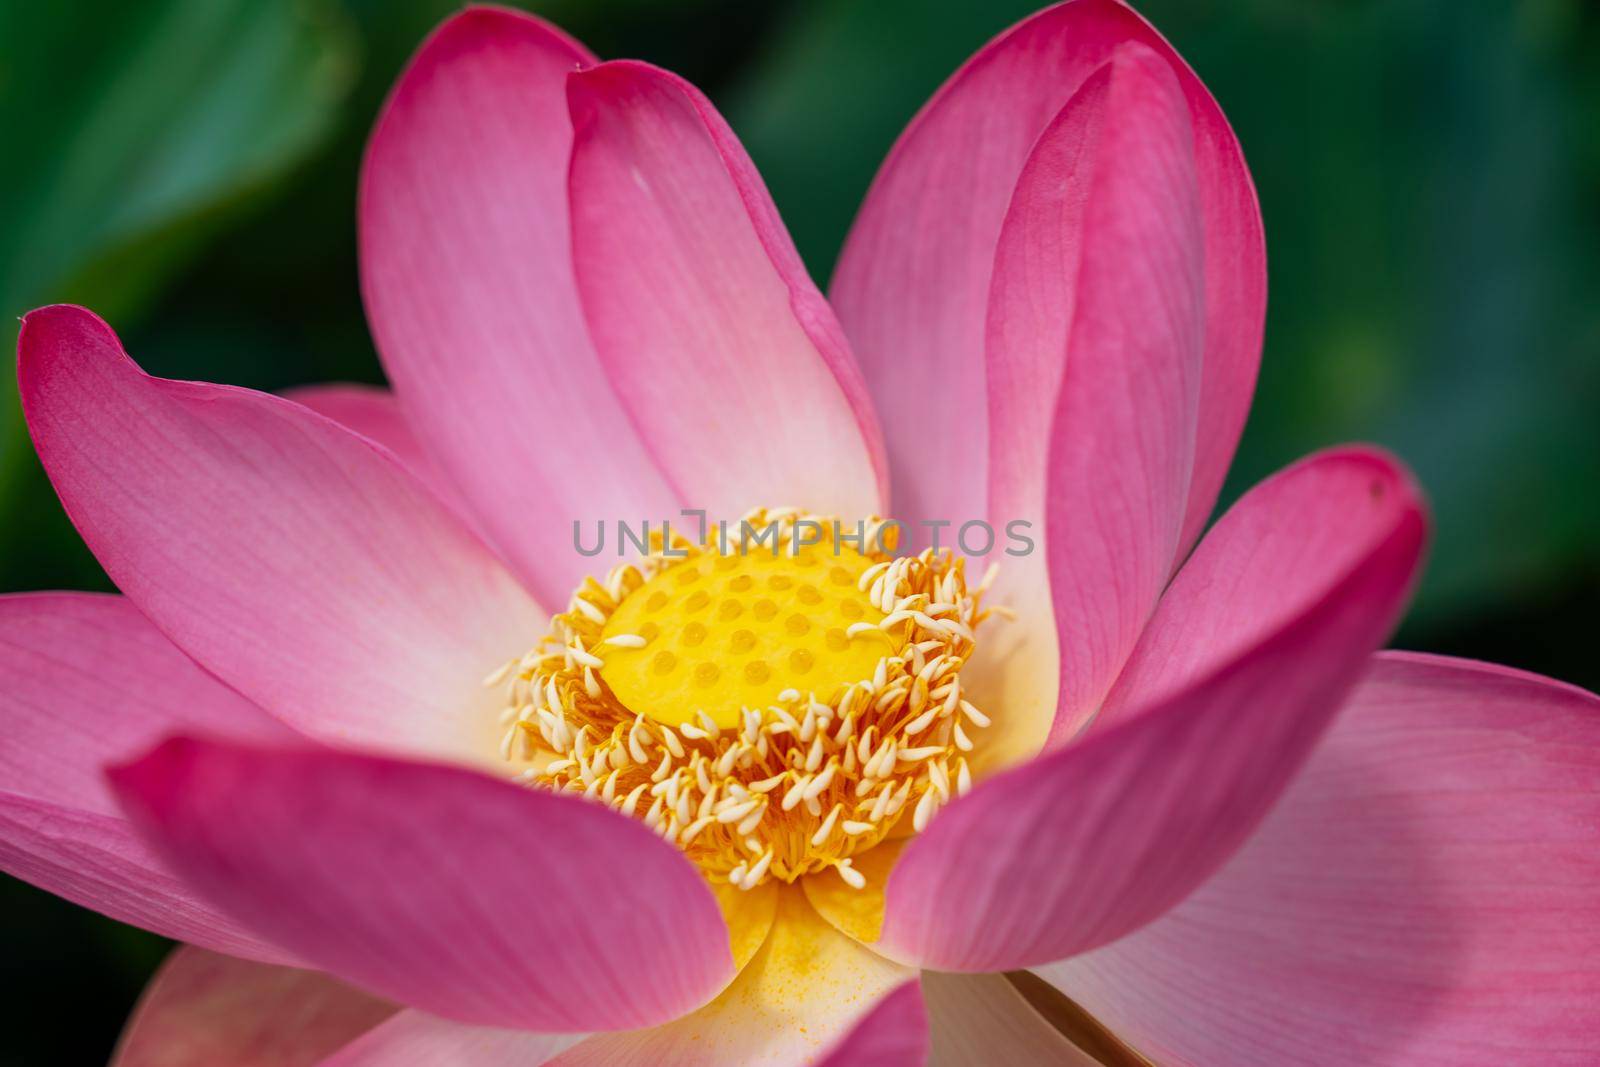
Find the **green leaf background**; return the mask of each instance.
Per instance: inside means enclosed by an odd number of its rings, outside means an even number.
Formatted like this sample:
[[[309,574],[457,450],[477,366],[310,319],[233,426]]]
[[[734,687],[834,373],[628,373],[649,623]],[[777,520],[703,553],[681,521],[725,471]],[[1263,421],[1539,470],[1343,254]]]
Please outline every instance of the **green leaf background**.
[[[1497,660],[1600,686],[1596,609],[1600,572],[1600,9],[1581,0],[1153,0],[1140,5],[1201,73],[1236,126],[1257,182],[1268,230],[1271,294],[1265,357],[1255,405],[1225,497],[1315,447],[1358,438],[1387,444],[1416,468],[1433,502],[1437,527],[1428,574],[1398,644]],[[35,304],[72,300],[100,310],[151,372],[270,388],[329,379],[381,380],[356,294],[353,203],[361,146],[384,93],[410,50],[456,5],[430,0],[87,0],[48,4],[0,3],[0,306],[12,346],[16,316]],[[963,57],[1033,6],[1012,0],[683,0],[555,0],[535,7],[608,56],[639,56],[681,72],[709,90],[751,149],[814,275],[824,280],[873,171],[904,122]],[[0,1062],[25,1064],[101,1062],[164,944],[11,881],[0,881],[7,923]],[[0,378],[0,590],[109,587],[56,504],[25,440],[10,372]]]

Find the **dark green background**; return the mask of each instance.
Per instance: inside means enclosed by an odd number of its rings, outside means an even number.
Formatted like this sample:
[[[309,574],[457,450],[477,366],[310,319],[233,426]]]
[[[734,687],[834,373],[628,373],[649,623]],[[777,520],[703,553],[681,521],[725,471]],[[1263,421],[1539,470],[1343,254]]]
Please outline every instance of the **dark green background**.
[[[1427,579],[1397,645],[1489,658],[1600,687],[1595,615],[1600,576],[1600,7],[1577,0],[1153,0],[1142,7],[1206,79],[1236,127],[1257,180],[1267,226],[1272,295],[1260,389],[1226,496],[1311,449],[1345,439],[1375,439],[1416,467],[1433,500],[1438,527]],[[151,373],[269,388],[330,379],[380,380],[357,297],[353,205],[359,150],[384,92],[411,49],[454,5],[426,0],[154,0],[45,4],[0,0],[0,308],[7,320],[34,305],[70,299],[100,309]],[[538,7],[605,56],[638,56],[680,71],[708,90],[747,142],[816,277],[825,278],[861,195],[893,137],[929,92],[976,46],[1034,6],[1014,0],[749,1],[555,0]],[[100,1063],[165,943],[1,879],[0,1064]],[[20,429],[10,371],[0,389],[0,590],[108,587],[55,503]]]

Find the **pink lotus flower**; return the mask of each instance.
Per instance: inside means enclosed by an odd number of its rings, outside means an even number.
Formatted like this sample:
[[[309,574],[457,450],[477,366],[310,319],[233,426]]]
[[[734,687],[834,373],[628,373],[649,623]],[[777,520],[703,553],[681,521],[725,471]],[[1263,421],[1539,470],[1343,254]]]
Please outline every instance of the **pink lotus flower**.
[[[873,184],[826,301],[807,277],[748,158],[704,96],[642,62],[601,62],[535,18],[474,8],[441,26],[403,76],[372,138],[360,195],[362,286],[394,391],[310,388],[290,398],[145,376],[91,312],[52,306],[25,318],[18,367],[29,429],[67,511],[124,596],[33,594],[0,600],[0,866],[71,900],[183,941],[125,1035],[120,1064],[915,1063],[1093,1062],[1052,1023],[1051,986],[1104,1028],[1098,1054],[1173,1064],[1576,1064],[1600,1061],[1600,708],[1591,694],[1501,667],[1376,649],[1393,627],[1418,567],[1427,522],[1416,488],[1395,459],[1363,447],[1314,455],[1250,491],[1201,537],[1247,411],[1261,340],[1266,283],[1260,217],[1237,141],[1204,86],[1150,27],[1112,0],[1076,0],[1041,13],[986,46],[916,117]],[[991,588],[947,554],[745,557],[704,544],[634,560],[597,584],[570,540],[573,520],[677,516],[689,504],[711,513],[1028,522],[1042,550],[1004,562]]]

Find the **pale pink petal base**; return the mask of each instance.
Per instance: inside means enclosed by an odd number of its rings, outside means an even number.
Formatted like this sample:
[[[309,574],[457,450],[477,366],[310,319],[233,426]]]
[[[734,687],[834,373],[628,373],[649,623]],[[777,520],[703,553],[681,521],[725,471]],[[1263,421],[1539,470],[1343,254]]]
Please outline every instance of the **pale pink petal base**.
[[[677,1017],[710,999],[734,973],[727,930],[713,896],[685,858],[638,822],[583,800],[530,789],[466,769],[326,751],[266,749],[175,738],[139,762],[113,771],[112,782],[133,819],[188,882],[252,928],[295,951],[299,957],[386,998],[464,1023],[565,1033],[656,1024]]]
[[[583,1035],[536,1033],[531,1031],[469,1026],[408,1009],[391,1017],[320,1063],[318,1067],[537,1067],[581,1040]]]
[[[816,915],[797,886],[782,888],[777,916],[766,943],[728,988],[704,1008],[667,1025],[634,1033],[594,1036],[555,1061],[563,1067],[614,1067],[621,1064],[647,1063],[657,1067],[743,1067],[748,1064],[797,1065],[815,1061],[841,1046],[848,1053],[858,1024],[888,996],[915,977],[915,972],[870,952]],[[889,1007],[886,1023],[898,1037],[885,1047],[905,1050],[911,1007],[902,999]]]
[[[921,979],[932,1038],[928,1067],[963,1067],[986,1063],[1015,1067],[1049,1064],[1058,1067],[1095,1067],[1096,1061],[1071,1042],[1037,1012],[1002,974],[961,975],[926,972]]]
[[[1317,741],[1369,655],[1387,636],[1412,585],[1426,526],[1405,472],[1390,466],[1377,495],[1363,491],[1347,504],[1385,515],[1360,556],[1324,583],[1320,596],[1189,685],[1105,730],[983,784],[944,812],[906,847],[888,882],[882,939],[875,946],[893,957],[941,970],[1005,970],[1084,952],[1124,936],[1179,902],[1224,862],[1264,817]],[[1253,531],[1252,513],[1277,497],[1273,485],[1317,475],[1314,463],[1291,469],[1245,497],[1209,534],[1224,540]]]
[[[920,1067],[928,1059],[929,1039],[927,1016],[919,981],[912,978],[881,998],[847,1035],[834,1044],[818,1062],[818,1067]]]
[[[182,945],[166,961],[146,991],[123,1033],[111,1067],[312,1067],[353,1038],[395,1013],[395,1007],[316,972],[252,963]]]
[[[1437,657],[1385,652],[1379,656],[1309,763],[1260,830],[1220,873],[1166,917],[1113,946],[1036,970],[1144,1054],[1160,1064],[1234,1064],[1243,1067],[1364,1064],[1376,1067],[1465,1067],[1476,1064],[1576,1067],[1600,1062],[1600,840],[1600,697],[1502,667]]]

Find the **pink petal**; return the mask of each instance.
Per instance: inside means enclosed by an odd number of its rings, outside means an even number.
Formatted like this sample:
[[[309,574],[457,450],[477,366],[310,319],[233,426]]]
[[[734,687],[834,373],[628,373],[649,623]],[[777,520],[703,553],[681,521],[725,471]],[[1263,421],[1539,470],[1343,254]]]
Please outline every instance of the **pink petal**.
[[[423,45],[393,91],[369,143],[361,181],[359,231],[363,293],[377,346],[414,430],[473,507],[481,525],[545,603],[562,603],[591,567],[573,548],[572,521],[675,515],[678,506],[607,383],[584,326],[572,272],[566,182],[572,136],[565,94],[566,74],[594,62],[583,47],[532,15],[478,6],[447,20]]]
[[[1083,1052],[1035,1010],[1005,976],[997,974],[961,975],[926,972],[922,978],[923,997],[927,1004],[932,1047],[929,1063],[934,1067],[958,1067],[986,1063],[1016,1065],[1050,1064],[1059,1067],[1095,1067],[1097,1061]]]
[[[1215,499],[1247,411],[1260,349],[1266,290],[1264,244],[1255,194],[1233,131],[1203,85],[1157,33],[1125,5],[1108,0],[1073,0],[1037,13],[984,48],[947,82],[910,125],[878,174],[842,255],[831,293],[882,417],[893,465],[896,515],[908,518],[984,515],[989,418],[973,398],[985,395],[984,339],[995,249],[1017,177],[1040,134],[1087,78],[1127,41],[1143,43],[1166,59],[1176,72],[1192,118],[1198,194],[1204,218],[1206,337],[1194,470],[1185,525],[1187,543],[1198,532]],[[906,388],[912,377],[931,384],[930,389]],[[943,434],[928,435],[929,424],[946,428]]]
[[[881,952],[938,970],[1008,970],[1084,952],[1125,935],[1169,909],[1220,867],[1268,812],[1327,726],[1366,657],[1387,635],[1411,586],[1424,539],[1425,519],[1403,473],[1393,469],[1383,493],[1351,505],[1384,510],[1390,517],[1387,533],[1324,585],[1317,598],[1168,699],[1087,738],[981,785],[942,814],[906,847],[889,880]],[[1255,494],[1275,499],[1272,483],[1241,501],[1210,534],[1225,539],[1256,509]],[[1314,465],[1290,470],[1279,479],[1316,477]]]
[[[290,741],[295,735],[251,703],[209,675],[176,648],[121,596],[85,593],[31,593],[0,596],[0,777],[9,791],[99,814],[121,815],[104,779],[104,766],[140,755],[158,740],[174,732],[210,733],[263,742]]]
[[[845,1037],[836,1042],[818,1063],[819,1067],[919,1067],[927,1061],[929,1049],[928,1021],[919,981],[913,977],[879,1000]]]
[[[1600,837],[1600,699],[1568,686],[1500,667],[1438,657],[1381,653],[1309,763],[1260,830],[1217,876],[1166,917],[1112,946],[1038,971],[1153,1060],[1171,1064],[1432,1066],[1483,1064],[1571,1067],[1600,1061]]]
[[[121,922],[239,957],[274,962],[291,962],[294,955],[249,931],[169,871],[169,866],[137,837],[124,819],[0,789],[0,870],[38,887]]]
[[[111,1067],[311,1067],[358,1035],[393,1014],[395,1007],[316,972],[252,963],[182,945],[171,954],[145,992],[122,1037]]]
[[[732,519],[756,505],[791,505],[853,519],[882,511],[882,445],[864,386],[832,312],[806,273],[759,177],[730,129],[701,93],[679,78],[640,62],[612,62],[572,75],[567,83],[575,136],[570,184],[576,275],[597,350],[624,405],[682,500]]]
[[[389,449],[405,468],[447,501],[456,504],[458,497],[456,489],[415,435],[394,395],[388,389],[350,382],[298,387],[283,391],[282,395]],[[464,506],[459,506],[464,515],[471,516]]]
[[[1098,705],[1131,651],[1172,571],[1182,536],[1193,462],[1204,337],[1202,229],[1188,112],[1181,85],[1166,61],[1142,44],[1125,44],[1092,76],[1045,131],[1023,169],[1000,239],[989,341],[993,514],[1031,519],[1047,551],[1003,565],[1000,596],[1018,606],[1026,633],[1047,641],[1052,603],[1057,645],[1057,700],[992,698],[996,707],[1025,709],[1040,741],[1053,718],[1052,739],[1069,738]],[[1056,688],[1039,678],[1040,697]]]
[[[21,397],[35,444],[68,513],[113,580],[161,631],[218,677],[283,720],[318,736],[476,759],[495,759],[497,695],[480,684],[486,673],[530,647],[542,627],[539,609],[480,542],[388,453],[293,402],[243,389],[149,378],[123,353],[112,330],[88,311],[62,306],[32,312],[24,323],[19,345]]]
[[[337,1053],[321,1062],[318,1067],[516,1067],[531,1067],[544,1063],[582,1039],[582,1035],[536,1033],[530,1031],[467,1026],[413,1010],[405,1010],[356,1039]]]
[[[583,800],[532,790],[467,769],[320,750],[262,749],[179,738],[111,774],[114,787],[135,821],[184,879],[250,925],[324,970],[393,1000],[462,1022],[550,1031],[573,1031],[646,1025],[672,1019],[704,1002],[732,976],[728,934],[714,899],[693,867],[640,823]]]
[[[1397,520],[1415,508],[1419,491],[1392,455],[1370,448],[1341,446],[1306,458],[1252,490],[1212,531],[1174,579],[1093,726],[1103,729],[1184,690],[1312,607],[1339,578],[1389,537]]]
[[[776,920],[766,943],[728,988],[706,1007],[664,1026],[632,1033],[595,1035],[554,1061],[562,1067],[593,1067],[635,1063],[661,1067],[744,1067],[749,1064],[799,1065],[827,1055],[836,1042],[849,1040],[853,1032],[883,1000],[916,976],[911,970],[880,957],[832,927],[811,909],[799,887],[782,887]],[[905,1033],[904,1001],[891,1006],[889,1020],[898,1034]]]
[[[142,752],[159,737],[179,728],[270,741],[292,737],[288,730],[206,674],[165,639],[121,597],[88,594],[27,594],[0,597],[0,822],[0,869],[81,905],[162,934],[254,958],[281,959],[285,956],[193,896],[137,839],[106,787],[103,766]]]

